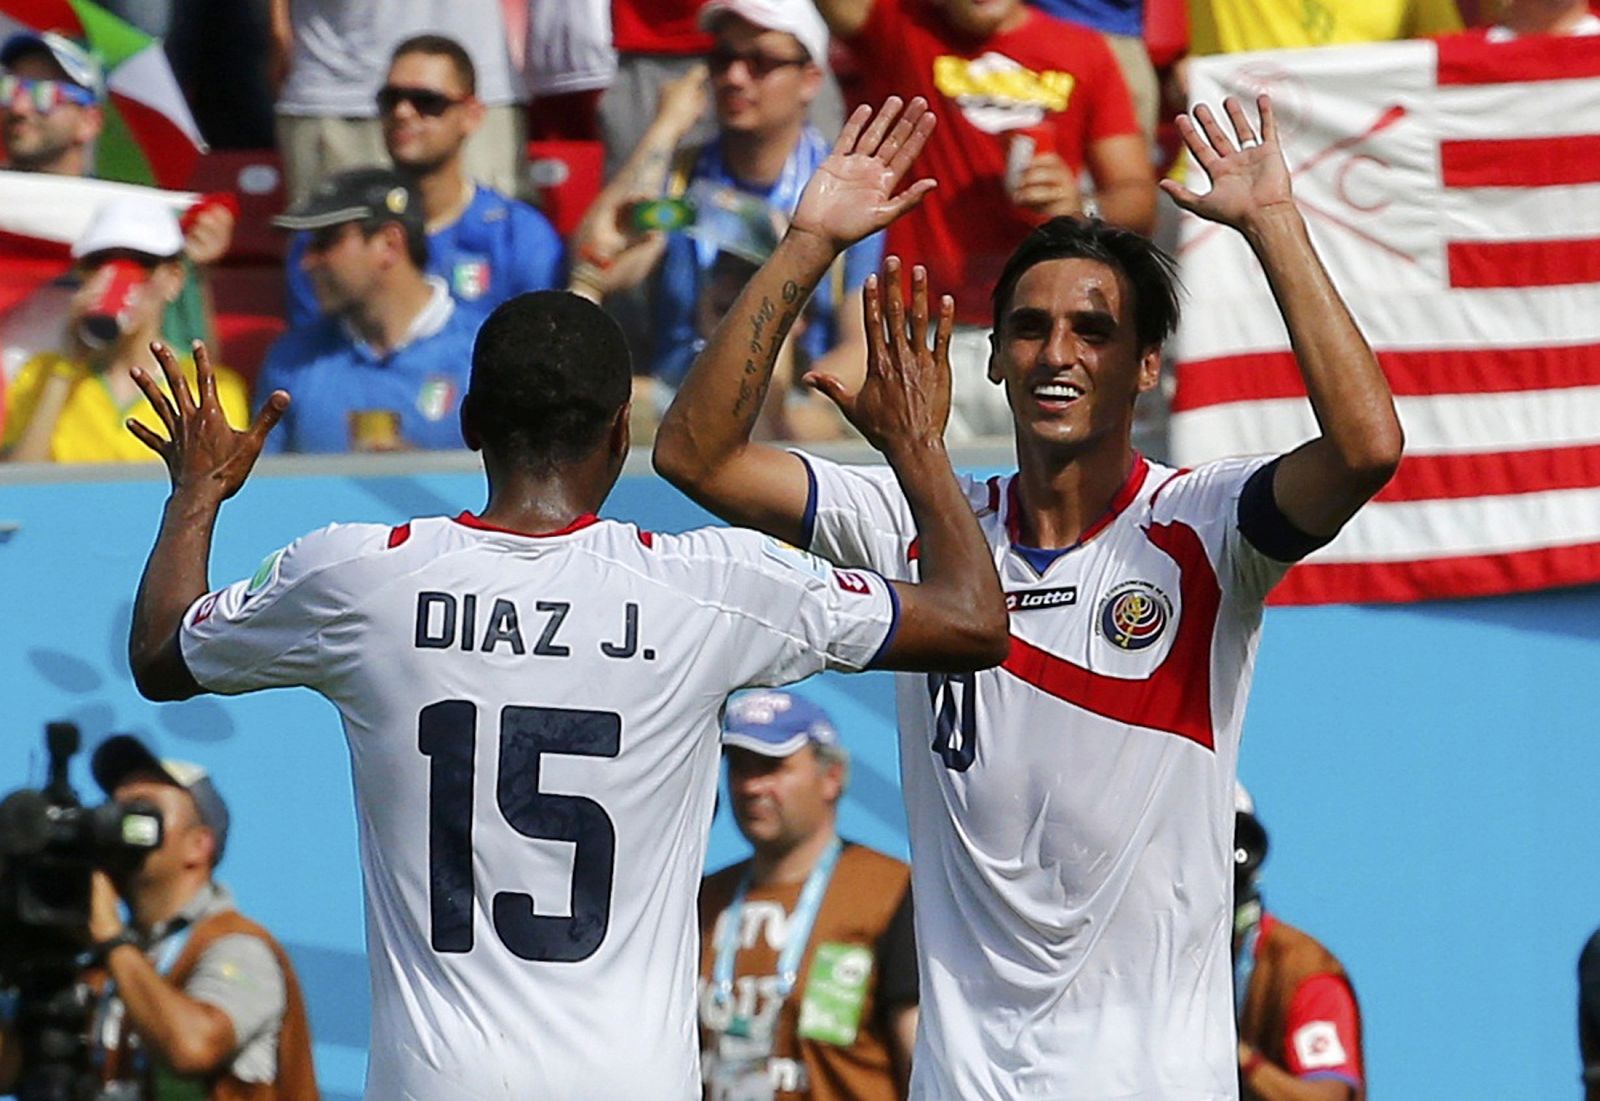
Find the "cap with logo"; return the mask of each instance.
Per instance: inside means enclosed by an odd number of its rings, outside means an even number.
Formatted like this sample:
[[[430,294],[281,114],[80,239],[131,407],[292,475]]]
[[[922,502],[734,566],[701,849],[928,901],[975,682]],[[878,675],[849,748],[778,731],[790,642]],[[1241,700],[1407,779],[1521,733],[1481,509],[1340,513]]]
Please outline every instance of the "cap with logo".
[[[787,757],[808,745],[839,747],[837,731],[823,709],[803,697],[785,691],[763,690],[743,694],[730,701],[726,709],[722,739],[722,746],[743,749],[766,757]]]
[[[708,0],[700,9],[698,18],[701,29],[714,30],[716,22],[725,14],[738,16],[758,28],[788,33],[798,40],[813,62],[826,68],[829,33],[813,0]]]
[[[273,225],[290,230],[313,230],[354,222],[399,222],[410,231],[424,232],[425,221],[420,198],[406,178],[391,170],[380,168],[360,168],[333,175],[320,182],[307,198],[290,211],[273,219]]]
[[[201,823],[212,831],[216,842],[215,861],[220,861],[226,843],[229,826],[229,812],[209,775],[202,766],[190,762],[168,759],[159,759],[137,738],[131,735],[114,735],[96,747],[91,762],[91,774],[108,796],[135,772],[151,772],[187,792],[194,801]]]
[[[71,256],[76,259],[111,250],[125,250],[163,259],[174,258],[184,251],[184,238],[173,210],[162,202],[145,196],[127,195],[109,199],[96,209],[85,230],[71,247]]]
[[[24,54],[42,51],[50,55],[69,81],[91,91],[99,98],[104,94],[103,69],[92,53],[67,37],[54,32],[23,31],[12,35],[0,47],[0,65],[9,66]]]

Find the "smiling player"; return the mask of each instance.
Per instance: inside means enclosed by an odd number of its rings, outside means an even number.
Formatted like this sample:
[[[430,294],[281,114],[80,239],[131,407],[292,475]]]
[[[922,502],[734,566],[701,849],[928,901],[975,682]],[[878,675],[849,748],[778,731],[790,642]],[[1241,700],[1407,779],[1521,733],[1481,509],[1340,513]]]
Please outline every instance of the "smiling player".
[[[1130,445],[1135,399],[1157,384],[1162,345],[1179,313],[1169,260],[1141,236],[1100,223],[1056,218],[1037,228],[1011,256],[995,291],[989,379],[1004,388],[1013,419],[1019,472],[966,485],[1011,606],[1011,654],[1000,668],[975,675],[899,677],[902,776],[912,853],[922,1013],[911,1091],[916,1098],[1219,1099],[1238,1097],[1230,961],[1233,788],[1239,738],[1265,595],[1295,561],[1327,541],[1388,480],[1400,458],[1402,436],[1385,378],[1318,260],[1293,201],[1269,103],[1261,99],[1261,141],[1237,101],[1226,104],[1238,145],[1205,106],[1179,127],[1212,186],[1204,196],[1164,184],[1181,207],[1243,233],[1262,264],[1290,333],[1321,435],[1282,457],[1225,460],[1182,472],[1145,460]],[[656,438],[657,469],[716,514],[787,538],[838,562],[909,579],[927,564],[918,526],[889,473],[755,445],[749,433],[766,379],[746,340],[777,347],[787,317],[770,303],[800,301],[841,248],[887,223],[876,215],[885,181],[874,165],[836,154],[818,170],[779,249],[733,308],[729,338],[711,343],[685,381]],[[838,380],[814,375],[812,385],[846,400]]]

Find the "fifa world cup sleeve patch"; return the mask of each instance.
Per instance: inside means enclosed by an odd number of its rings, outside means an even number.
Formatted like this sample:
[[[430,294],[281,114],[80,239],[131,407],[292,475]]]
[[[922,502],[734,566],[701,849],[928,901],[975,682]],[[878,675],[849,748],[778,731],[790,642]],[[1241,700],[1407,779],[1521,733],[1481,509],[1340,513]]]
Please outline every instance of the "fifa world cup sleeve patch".
[[[815,555],[776,538],[768,537],[763,540],[762,551],[765,556],[789,569],[808,574],[822,580],[828,580],[834,571],[832,565]]]
[[[251,578],[244,592],[244,599],[248,600],[266,590],[275,583],[279,575],[279,566],[285,550],[280,548],[264,558]]]

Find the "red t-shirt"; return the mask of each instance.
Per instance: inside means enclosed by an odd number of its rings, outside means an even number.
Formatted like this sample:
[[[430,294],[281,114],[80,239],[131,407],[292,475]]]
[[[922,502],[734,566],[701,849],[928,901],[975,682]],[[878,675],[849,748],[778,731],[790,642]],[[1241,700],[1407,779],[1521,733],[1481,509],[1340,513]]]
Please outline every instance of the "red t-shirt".
[[[1106,137],[1139,133],[1125,85],[1113,56],[1101,35],[1027,9],[1027,21],[1016,30],[982,39],[963,35],[953,28],[930,0],[874,0],[867,24],[848,44],[859,59],[865,91],[874,106],[892,93],[906,100],[921,94],[939,117],[939,125],[912,171],[913,178],[933,175],[940,185],[917,209],[890,226],[887,248],[907,262],[921,262],[929,268],[931,291],[955,294],[959,321],[987,325],[991,320],[990,295],[1007,256],[1041,218],[1012,204],[1004,185],[1011,130],[1048,127],[1057,152],[1074,171],[1082,168],[1089,145]]]
[[[614,46],[620,52],[677,54],[682,55],[706,53],[711,48],[711,37],[698,28],[698,12],[704,0],[612,0],[612,25]]]
[[[1330,1078],[1346,1082],[1359,1091],[1364,1081],[1360,1043],[1359,1011],[1350,985],[1342,976],[1317,973],[1301,983],[1292,996],[1286,1017],[1284,1051],[1263,1053],[1295,1076],[1304,1079]],[[1260,941],[1264,941],[1270,915],[1263,915]]]

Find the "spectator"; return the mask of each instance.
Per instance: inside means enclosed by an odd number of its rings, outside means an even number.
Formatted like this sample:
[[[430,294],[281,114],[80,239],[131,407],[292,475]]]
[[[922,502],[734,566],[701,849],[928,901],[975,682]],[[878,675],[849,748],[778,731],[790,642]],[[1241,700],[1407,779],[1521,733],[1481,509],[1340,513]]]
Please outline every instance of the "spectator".
[[[1463,24],[1454,0],[1379,0],[1358,4],[1330,2],[1326,0],[1189,0],[1191,55],[1198,56],[1268,49],[1313,47],[1340,44],[1369,43],[1439,35],[1459,31]]]
[[[183,237],[171,209],[151,198],[121,196],[102,205],[72,249],[81,283],[66,307],[61,347],[34,355],[23,364],[9,391],[3,454],[7,460],[77,462],[148,461],[148,450],[123,427],[129,418],[154,428],[159,420],[132,378],[133,366],[150,367],[148,344],[161,336],[163,313],[184,284]],[[246,386],[236,373],[218,371],[219,398],[231,424],[241,428],[249,423]],[[193,361],[185,361],[185,370],[193,380]]]
[[[1235,997],[1239,1013],[1239,1056],[1242,1101],[1362,1101],[1366,1097],[1360,1014],[1353,988],[1341,963],[1317,941],[1264,911],[1259,890],[1259,871],[1268,851],[1268,836],[1254,813],[1253,801],[1241,785],[1236,785],[1234,920]]]
[[[1077,177],[1086,168],[1094,183],[1100,216],[1145,234],[1153,227],[1156,193],[1147,142],[1140,132],[1117,64],[1100,34],[1040,14],[1017,0],[944,0],[938,5],[911,0],[816,0],[831,30],[859,57],[869,98],[923,96],[940,120],[924,154],[923,172],[939,180],[939,188],[888,230],[887,252],[927,267],[932,291],[956,297],[958,326],[949,349],[953,380],[952,440],[1011,432],[1011,417],[1000,390],[986,382],[990,292],[1008,255],[1033,226],[1052,216],[1080,214],[1085,208]]]
[[[0,101],[4,113],[3,138],[8,166],[14,170],[73,176],[95,176],[94,148],[106,122],[101,106],[105,93],[103,67],[93,54],[69,38],[53,33],[19,32],[0,45],[0,68],[10,80]],[[193,339],[207,339],[210,330],[205,291],[205,270],[223,257],[231,246],[235,225],[234,212],[224,203],[208,203],[198,206],[187,220],[183,250],[190,269],[161,326],[169,343],[186,348]],[[25,308],[36,315],[27,328],[54,327],[48,324],[63,313],[69,292],[59,286],[47,288]]]
[[[1579,990],[1578,1027],[1586,1101],[1600,1101],[1600,929],[1589,938],[1580,956],[1578,967]]]
[[[463,446],[457,416],[460,397],[465,391],[477,318],[458,307],[442,279],[426,274],[428,252],[420,196],[406,179],[392,170],[369,168],[338,174],[323,181],[306,201],[274,221],[282,228],[313,231],[300,261],[324,313],[314,321],[288,330],[270,350],[257,383],[262,398],[281,388],[297,397],[285,413],[281,430],[268,439],[268,449],[304,452],[457,448]]]
[[[395,44],[418,34],[439,33],[467,45],[477,74],[477,100],[485,106],[483,122],[467,145],[465,163],[468,176],[510,195],[520,191],[524,122],[507,45],[502,0],[377,0],[361,3],[331,0],[272,0],[273,69],[278,87],[277,115],[278,147],[284,163],[285,183],[290,205],[300,205],[323,177],[345,170],[387,161],[375,101]]]
[[[1103,34],[1118,64],[1129,93],[1135,117],[1147,137],[1154,137],[1160,102],[1160,89],[1155,69],[1144,39],[1145,0],[1027,0],[1032,6],[1055,18],[1090,28]]]
[[[618,255],[618,216],[626,218],[626,200],[663,193],[673,199],[698,191],[703,209],[733,207],[738,193],[757,198],[786,222],[810,176],[829,152],[829,143],[806,115],[822,84],[827,30],[808,0],[708,0],[700,16],[713,35],[709,69],[717,131],[709,143],[679,147],[704,109],[704,71],[694,70],[664,88],[659,113],[625,167],[600,195],[579,231],[579,252],[603,265]],[[669,388],[675,387],[704,343],[694,319],[714,262],[728,243],[702,210],[699,223],[664,239],[654,292],[655,341],[649,374]],[[866,348],[858,289],[882,261],[883,235],[876,235],[849,250],[809,304],[806,328],[796,346],[809,364],[855,384],[864,375]],[[745,257],[759,265],[765,255]]]
[[[307,1019],[295,973],[284,951],[265,929],[239,914],[229,890],[213,877],[227,840],[230,816],[211,778],[197,764],[157,759],[137,738],[121,734],[102,743],[91,762],[95,779],[114,800],[143,800],[157,807],[163,824],[162,842],[135,871],[114,874],[94,871],[89,928],[95,967],[105,978],[92,984],[98,993],[89,1050],[107,1086],[98,1096],[126,1101],[151,1101],[182,1096],[220,1101],[250,1097],[289,1101],[316,1101],[317,1093]],[[0,1075],[13,1077],[19,1060],[4,1055],[16,1042],[14,1036],[0,1036]],[[126,923],[118,899],[128,907]],[[0,1079],[0,1091],[13,1084]]]
[[[754,847],[753,857],[706,877],[700,895],[701,958],[699,1016],[706,1097],[713,1101],[774,1096],[789,1101],[889,1101],[906,1096],[917,1020],[917,974],[908,866],[898,860],[838,838],[837,809],[848,779],[849,758],[826,714],[803,698],[783,691],[759,691],[735,699],[728,707],[723,734],[730,800],[739,830]]]
[[[1487,30],[1487,39],[1492,42],[1504,42],[1531,35],[1589,36],[1600,35],[1600,17],[1585,0],[1507,0],[1500,8],[1494,25]]]
[[[384,84],[377,96],[384,147],[389,159],[419,193],[428,239],[428,273],[442,278],[457,302],[483,315],[504,300],[525,291],[547,289],[559,284],[564,251],[558,234],[541,212],[469,177],[465,154],[486,113],[476,96],[476,76],[471,57],[457,41],[431,33],[406,39],[396,47]],[[308,325],[319,313],[316,298],[301,262],[308,239],[302,233],[291,244],[288,267],[290,325]]]

